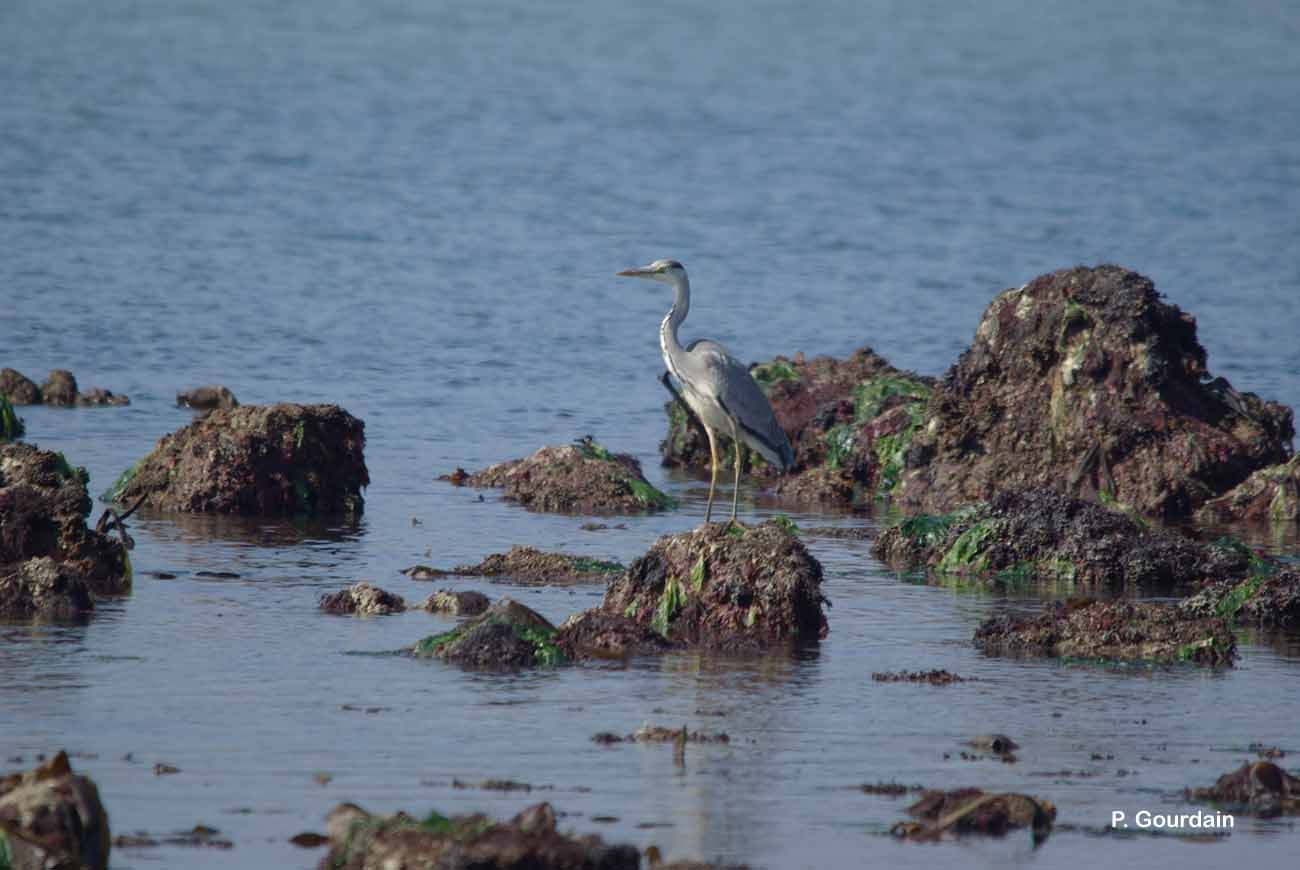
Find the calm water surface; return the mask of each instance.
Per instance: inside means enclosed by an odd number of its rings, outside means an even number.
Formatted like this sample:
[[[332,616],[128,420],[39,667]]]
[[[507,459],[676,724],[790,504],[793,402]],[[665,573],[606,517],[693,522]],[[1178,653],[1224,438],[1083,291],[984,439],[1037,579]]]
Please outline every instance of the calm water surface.
[[[513,812],[535,799],[552,800],[572,828],[691,856],[783,867],[1008,865],[1031,867],[1278,864],[1297,847],[1293,823],[1247,821],[1220,843],[1095,836],[1113,809],[1185,810],[1177,794],[1242,763],[1253,740],[1300,751],[1300,643],[1290,637],[1243,635],[1240,666],[1229,672],[1097,668],[983,658],[968,642],[988,614],[1035,603],[919,585],[885,572],[862,542],[809,540],[826,569],[832,634],[814,655],[737,662],[692,656],[510,676],[479,675],[384,654],[450,624],[422,612],[378,619],[329,618],[315,611],[317,595],[366,578],[417,601],[432,588],[396,573],[416,561],[455,565],[522,543],[626,560],[702,519],[704,485],[660,472],[655,447],[664,430],[656,329],[669,301],[660,288],[613,279],[616,269],[668,255],[688,263],[697,293],[686,335],[719,338],[745,360],[801,351],[842,355],[867,342],[897,364],[937,375],[964,349],[991,295],[1059,266],[1112,261],[1140,270],[1197,319],[1215,373],[1272,398],[1299,404],[1300,239],[1300,16],[1289,2],[1017,3],[470,3],[274,0],[6,1],[0,7],[0,362],[39,378],[53,366],[132,397],[129,409],[25,409],[30,439],[89,468],[95,492],[189,417],[171,406],[176,390],[221,381],[247,402],[335,401],[366,420],[371,483],[365,520],[348,528],[147,516],[134,523],[136,590],[80,627],[0,626],[0,740],[7,758],[67,747],[99,784],[117,831],[218,827],[236,843],[233,852],[117,850],[114,867],[308,867],[319,857],[286,844],[343,799],[378,810]],[[599,533],[580,530],[584,518],[534,515],[433,479],[588,434],[641,457],[652,479],[686,501],[682,510]],[[1025,836],[919,848],[883,836],[904,804],[854,789],[878,781],[1023,790],[1057,802],[1062,828],[1036,851]],[[730,746],[691,748],[680,770],[666,748],[595,747],[591,734],[649,723],[728,731]],[[510,592],[555,620],[599,600],[600,588],[535,591],[468,582],[493,596]],[[943,689],[871,682],[870,672],[936,666],[981,680]],[[992,730],[1022,743],[1019,763],[959,760],[960,740]],[[547,790],[506,796],[451,786],[490,777],[524,780]],[[877,520],[794,514],[803,525]],[[1294,534],[1270,545],[1294,553]],[[182,772],[156,778],[160,760]]]

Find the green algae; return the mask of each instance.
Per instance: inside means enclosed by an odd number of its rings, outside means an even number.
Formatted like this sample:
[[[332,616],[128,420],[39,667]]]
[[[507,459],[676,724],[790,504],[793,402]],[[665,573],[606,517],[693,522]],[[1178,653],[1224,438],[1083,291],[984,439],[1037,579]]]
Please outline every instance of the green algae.
[[[690,582],[692,587],[697,593],[702,590],[708,576],[708,566],[706,556],[702,553],[692,570],[690,577]]]
[[[992,522],[983,521],[976,523],[964,531],[944,554],[935,569],[942,572],[955,572],[982,573],[988,569],[988,558],[983,551],[992,539],[994,530]]]
[[[792,364],[784,360],[778,359],[771,362],[757,365],[750,370],[750,374],[767,393],[771,386],[780,381],[798,381],[801,377]]]
[[[103,493],[101,497],[104,501],[113,502],[119,501],[143,465],[143,460],[140,460],[120,474],[112,486]]]
[[[779,526],[788,533],[793,536],[797,536],[800,532],[799,528],[796,523],[787,516],[783,514],[778,514],[770,518],[770,522]]]
[[[878,416],[891,398],[902,398],[908,400],[909,411],[916,405],[922,405],[930,399],[931,390],[927,385],[915,379],[886,375],[861,382],[853,391],[855,419],[858,423],[868,422]],[[919,412],[923,413],[923,406]]]
[[[555,667],[565,662],[565,655],[553,641],[556,630],[539,626],[525,626],[513,623],[511,627],[516,636],[533,646],[533,652],[539,664],[545,667]]]
[[[25,425],[23,419],[18,417],[13,406],[6,396],[0,396],[0,442],[17,440],[25,434]]]
[[[662,636],[667,638],[669,634],[669,628],[672,620],[688,601],[687,593],[682,583],[676,577],[670,577],[666,582],[654,615],[652,619],[652,627]]]
[[[1215,615],[1228,620],[1232,620],[1242,608],[1255,596],[1263,582],[1264,576],[1257,574],[1237,584],[1219,601],[1215,608]]]
[[[73,467],[62,452],[55,452],[56,469],[60,476],[67,480],[77,480],[84,486],[89,485],[89,472],[83,467]]]
[[[587,557],[578,557],[573,560],[572,566],[575,571],[584,572],[616,573],[624,570],[625,566],[617,562],[601,560]]]
[[[634,498],[647,509],[658,510],[670,509],[677,505],[677,501],[648,483],[633,477],[629,476],[627,483]]]

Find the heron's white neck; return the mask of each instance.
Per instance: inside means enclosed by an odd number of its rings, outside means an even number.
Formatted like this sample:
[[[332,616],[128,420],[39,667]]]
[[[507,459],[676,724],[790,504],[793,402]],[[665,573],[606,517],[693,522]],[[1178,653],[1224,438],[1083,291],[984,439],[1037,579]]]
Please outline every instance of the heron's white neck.
[[[688,314],[690,305],[690,287],[687,275],[674,276],[673,285],[676,292],[673,305],[661,324],[660,335],[661,350],[665,357],[670,359],[684,352],[678,337],[678,329]]]

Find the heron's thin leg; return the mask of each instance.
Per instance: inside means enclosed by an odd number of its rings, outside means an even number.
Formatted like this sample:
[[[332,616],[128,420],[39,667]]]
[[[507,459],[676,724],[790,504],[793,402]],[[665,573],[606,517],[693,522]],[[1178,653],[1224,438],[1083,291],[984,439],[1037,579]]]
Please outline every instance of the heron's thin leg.
[[[710,521],[711,515],[711,510],[714,498],[718,472],[718,457],[714,433],[710,427],[704,426],[705,431],[709,442],[711,458],[711,480],[705,522],[706,526]]]
[[[731,524],[737,524],[737,518],[738,497],[741,468],[743,446],[743,442],[737,437],[733,442],[735,453],[735,472],[733,492],[733,504],[731,518]]]

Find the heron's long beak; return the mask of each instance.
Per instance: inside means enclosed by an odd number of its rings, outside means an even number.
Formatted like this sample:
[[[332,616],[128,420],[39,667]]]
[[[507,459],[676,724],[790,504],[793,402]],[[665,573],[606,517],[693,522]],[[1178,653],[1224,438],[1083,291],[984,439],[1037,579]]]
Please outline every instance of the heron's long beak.
[[[629,277],[649,277],[656,273],[645,267],[631,267],[618,272],[616,276]]]

